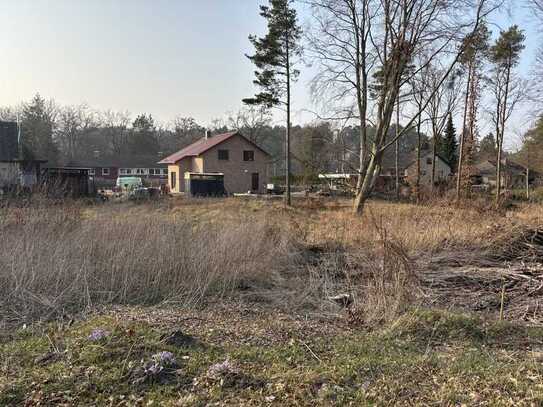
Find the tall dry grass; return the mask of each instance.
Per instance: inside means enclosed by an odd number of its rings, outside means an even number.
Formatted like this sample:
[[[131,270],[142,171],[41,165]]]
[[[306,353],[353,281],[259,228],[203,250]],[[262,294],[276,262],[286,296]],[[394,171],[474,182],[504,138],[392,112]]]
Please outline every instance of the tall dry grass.
[[[187,307],[200,306],[215,299],[230,298],[263,302],[289,310],[307,310],[321,313],[338,311],[338,307],[327,299],[337,294],[349,293],[366,321],[376,321],[392,318],[412,301],[415,290],[411,260],[443,250],[475,251],[490,245],[499,233],[508,233],[515,224],[539,224],[543,213],[540,206],[528,205],[508,214],[496,213],[477,207],[458,208],[445,203],[418,205],[381,202],[371,202],[363,218],[352,217],[347,201],[302,202],[287,210],[280,203],[229,199],[171,200],[157,204],[109,204],[102,206],[40,203],[0,208],[0,322],[31,320],[75,313],[102,304],[155,304],[168,302]]]
[[[291,244],[287,235],[276,230],[267,219],[254,219],[244,222],[226,222],[219,224],[203,224],[179,217],[143,216],[105,208],[95,216],[89,217],[78,207],[63,206],[44,208],[18,208],[3,212],[0,221],[0,319],[49,318],[64,313],[73,313],[98,304],[155,304],[161,302],[177,302],[185,306],[198,306],[211,297],[222,297],[230,294],[243,280],[245,284],[268,280],[272,274],[281,268],[291,249]]]

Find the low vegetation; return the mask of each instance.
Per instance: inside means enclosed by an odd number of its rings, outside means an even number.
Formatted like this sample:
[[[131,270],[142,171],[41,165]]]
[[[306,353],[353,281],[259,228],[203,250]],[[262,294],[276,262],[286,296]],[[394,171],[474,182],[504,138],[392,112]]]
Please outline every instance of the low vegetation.
[[[181,406],[224,405],[479,405],[503,406],[518,405],[538,405],[543,402],[542,330],[503,323],[487,323],[475,317],[438,311],[418,311],[405,314],[399,321],[372,332],[348,327],[343,324],[297,318],[287,314],[266,312],[234,306],[205,312],[192,312],[163,309],[118,309],[72,325],[50,324],[43,327],[22,329],[14,333],[1,346],[0,404],[51,405],[177,405]],[[160,372],[141,368],[158,356],[169,357]]]
[[[1,258],[0,271],[0,358],[0,404],[81,404],[144,405],[152,400],[170,405],[203,405],[219,401],[232,405],[293,404],[440,404],[535,405],[543,401],[541,358],[543,340],[539,310],[541,274],[538,270],[543,238],[537,229],[543,214],[540,207],[526,203],[507,212],[491,211],[483,204],[457,208],[438,202],[421,205],[372,201],[363,218],[352,218],[348,201],[307,199],[288,209],[273,201],[171,199],[155,203],[115,203],[100,205],[35,203],[0,208]]]

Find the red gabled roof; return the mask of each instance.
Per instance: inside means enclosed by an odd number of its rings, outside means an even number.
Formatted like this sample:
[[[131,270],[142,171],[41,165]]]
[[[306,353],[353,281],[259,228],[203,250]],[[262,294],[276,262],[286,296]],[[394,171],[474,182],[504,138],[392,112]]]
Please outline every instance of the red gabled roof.
[[[186,157],[191,157],[200,155],[212,148],[237,135],[241,136],[248,142],[252,144],[257,148],[264,152],[266,155],[270,155],[268,153],[251,141],[247,139],[239,132],[231,132],[217,135],[207,138],[203,138],[158,162],[161,164],[174,164]]]

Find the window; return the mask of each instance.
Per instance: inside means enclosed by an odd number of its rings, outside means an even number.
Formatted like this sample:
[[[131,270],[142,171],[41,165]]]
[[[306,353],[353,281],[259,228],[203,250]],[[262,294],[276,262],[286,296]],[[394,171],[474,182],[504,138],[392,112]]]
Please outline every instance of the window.
[[[89,175],[94,176],[95,174],[95,169],[89,169]]]
[[[164,169],[158,168],[150,168],[149,170],[148,168],[149,174],[149,175],[158,176],[166,176],[168,175],[168,171],[167,168],[162,168]]]
[[[142,168],[136,168],[138,169],[134,169],[134,173],[137,175],[145,175],[149,173],[148,169]]]
[[[171,182],[170,180],[171,189],[174,190],[176,189],[176,172],[171,172]]]
[[[221,160],[229,160],[229,150],[223,150],[219,149],[218,152],[218,159]]]
[[[120,171],[120,175],[131,175],[132,173],[131,169],[127,168],[122,168],[118,171]]]
[[[428,157],[426,160],[427,165],[432,165],[432,158]]]
[[[102,175],[105,176],[109,176],[110,174],[110,169],[108,168],[102,168]]]
[[[243,160],[246,161],[254,161],[254,151],[250,150],[246,150],[248,151],[243,151]]]

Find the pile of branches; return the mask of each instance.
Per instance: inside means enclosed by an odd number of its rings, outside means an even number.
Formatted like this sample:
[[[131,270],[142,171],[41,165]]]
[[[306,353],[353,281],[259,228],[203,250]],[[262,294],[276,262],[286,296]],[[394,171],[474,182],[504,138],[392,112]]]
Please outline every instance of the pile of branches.
[[[419,277],[425,293],[425,302],[429,305],[450,307],[493,314],[500,313],[506,319],[543,324],[543,229],[523,228],[509,234],[509,239],[499,238],[485,251],[466,253],[450,252],[422,260],[417,266]]]

